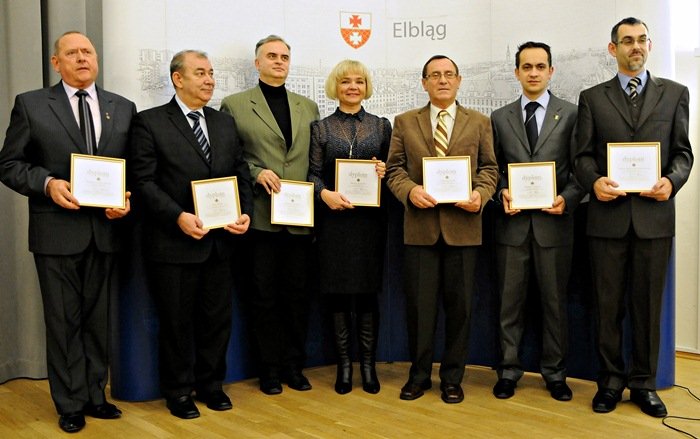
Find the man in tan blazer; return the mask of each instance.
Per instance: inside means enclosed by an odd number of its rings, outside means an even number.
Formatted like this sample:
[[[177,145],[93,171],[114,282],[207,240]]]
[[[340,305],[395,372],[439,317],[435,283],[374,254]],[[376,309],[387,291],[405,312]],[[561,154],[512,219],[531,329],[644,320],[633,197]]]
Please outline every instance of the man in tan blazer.
[[[255,65],[259,73],[259,85],[243,92],[226,97],[222,102],[221,110],[231,114],[236,122],[252,178],[256,183],[253,190],[254,204],[250,235],[250,257],[252,280],[251,291],[249,295],[253,336],[259,362],[260,390],[267,394],[281,394],[283,381],[296,390],[310,390],[311,385],[301,371],[306,360],[305,347],[308,319],[309,298],[307,273],[311,251],[311,228],[271,225],[271,193],[280,191],[280,179],[307,181],[311,122],[319,118],[318,106],[308,98],[286,90],[285,85],[290,63],[290,47],[280,36],[271,35],[257,42]]]
[[[423,107],[396,116],[387,165],[388,187],[404,205],[405,281],[409,346],[412,364],[407,382],[401,390],[400,399],[417,400],[430,386],[438,295],[442,295],[445,314],[445,348],[440,368],[441,396],[445,403],[460,403],[464,398],[461,386],[467,355],[472,297],[477,250],[482,238],[481,213],[484,205],[494,194],[498,177],[498,170],[493,148],[492,130],[488,117],[459,105],[456,98],[461,80],[457,66],[448,56],[436,55],[429,59],[422,71],[422,82],[431,102]],[[440,204],[423,189],[422,158],[439,156],[471,156],[472,193],[469,199],[453,204]],[[444,140],[440,142],[435,138],[437,129]]]

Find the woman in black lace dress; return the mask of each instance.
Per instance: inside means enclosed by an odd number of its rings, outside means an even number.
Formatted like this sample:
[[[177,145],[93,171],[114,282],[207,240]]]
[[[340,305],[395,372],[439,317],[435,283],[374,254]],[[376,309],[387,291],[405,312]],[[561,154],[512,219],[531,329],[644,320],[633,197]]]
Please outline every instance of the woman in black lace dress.
[[[326,81],[325,90],[328,97],[339,101],[339,106],[332,115],[312,124],[311,129],[309,180],[315,184],[315,194],[321,205],[317,212],[316,229],[319,253],[320,287],[333,318],[335,343],[338,360],[337,379],[335,385],[336,392],[342,395],[352,390],[352,369],[350,337],[354,315],[358,335],[362,384],[366,392],[377,393],[380,388],[375,366],[378,326],[378,308],[377,295],[382,289],[383,266],[387,224],[385,207],[369,207],[353,206],[344,195],[335,190],[335,162],[337,158],[348,159],[377,160],[375,170],[380,178],[384,177],[391,134],[390,121],[365,112],[361,102],[372,95],[372,84],[368,69],[358,61],[344,60],[334,67]]]

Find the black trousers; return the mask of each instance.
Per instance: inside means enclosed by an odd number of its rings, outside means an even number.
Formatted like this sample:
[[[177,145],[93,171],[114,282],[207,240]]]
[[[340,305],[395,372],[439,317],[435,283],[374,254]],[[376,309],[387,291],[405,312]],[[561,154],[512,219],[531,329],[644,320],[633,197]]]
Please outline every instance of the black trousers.
[[[631,230],[625,237],[617,239],[589,237],[590,253],[597,300],[597,342],[600,365],[598,384],[600,388],[622,390],[626,386],[632,389],[655,390],[659,350],[661,305],[672,242],[672,238],[641,239]],[[630,364],[626,368],[623,350],[623,320],[627,311],[631,317],[632,355]]]
[[[42,297],[46,330],[47,367],[51,395],[58,414],[82,411],[87,403],[98,405],[105,402],[104,390],[108,380],[108,341],[110,292],[115,280],[115,259],[112,253],[99,252],[93,243],[84,252],[74,255],[62,256],[35,254],[34,256]]]
[[[440,368],[440,379],[443,384],[459,384],[463,379],[468,350],[470,322],[477,248],[473,246],[449,246],[441,240],[434,246],[405,246],[405,288],[407,299],[407,318],[409,347],[412,364],[410,371],[409,380],[418,384],[426,382],[431,376],[434,348],[434,338],[438,312],[438,299],[441,294],[445,316],[445,346]]]
[[[308,327],[310,292],[308,278],[309,265],[312,253],[312,243],[310,235],[292,235],[285,231],[279,232],[267,232],[251,229],[250,239],[252,259],[252,284],[249,297],[251,323],[259,360],[260,375],[266,377],[294,369],[301,370],[304,366],[306,359],[306,343]]]
[[[230,260],[213,255],[204,263],[176,264],[150,262],[149,276],[160,320],[159,341],[159,365],[161,393],[167,399],[190,394],[193,390],[204,393],[220,390],[226,373],[226,354],[231,333],[233,281]]]

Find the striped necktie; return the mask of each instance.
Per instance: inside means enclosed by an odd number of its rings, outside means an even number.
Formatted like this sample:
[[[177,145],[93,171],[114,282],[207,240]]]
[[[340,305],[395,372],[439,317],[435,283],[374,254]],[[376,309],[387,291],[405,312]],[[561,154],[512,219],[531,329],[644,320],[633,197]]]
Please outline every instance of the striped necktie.
[[[89,105],[86,98],[90,95],[86,90],[80,89],[75,94],[79,99],[78,110],[79,108],[80,130],[86,144],[88,154],[93,155],[97,148],[94,126]]]
[[[198,111],[193,111],[188,113],[188,117],[194,121],[193,130],[196,138],[204,155],[208,162],[211,162],[211,153],[209,144],[205,136],[200,124],[199,120],[202,116]]]
[[[444,157],[447,155],[448,147],[449,141],[448,143],[447,129],[444,117],[449,113],[445,110],[441,110],[438,114],[437,121],[437,125],[434,134],[434,141],[436,152],[438,157]]]
[[[628,84],[630,91],[629,95],[632,101],[633,100],[634,101],[638,96],[637,88],[640,84],[641,83],[641,79],[637,77],[632,77],[634,78],[631,78]]]

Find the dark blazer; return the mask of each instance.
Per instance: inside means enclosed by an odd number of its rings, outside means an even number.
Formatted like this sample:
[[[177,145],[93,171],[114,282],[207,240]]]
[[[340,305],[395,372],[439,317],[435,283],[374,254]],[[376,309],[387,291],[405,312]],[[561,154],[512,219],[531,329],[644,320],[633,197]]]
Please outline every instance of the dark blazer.
[[[241,211],[252,216],[252,192],[248,167],[242,157],[242,150],[234,119],[227,115],[208,107],[203,107],[211,149],[211,164],[207,161],[183,112],[173,97],[170,103],[138,113],[133,122],[131,138],[130,168],[136,194],[134,206],[145,210],[144,232],[146,257],[151,261],[173,263],[202,263],[216,250],[222,258],[226,256],[234,237],[222,229],[213,229],[199,241],[184,234],[177,224],[177,218],[183,212],[194,213],[194,203],[190,181],[222,177],[237,176]]]
[[[557,193],[563,197],[566,203],[566,211],[561,215],[553,215],[537,210],[524,210],[513,216],[502,213],[497,216],[497,228],[496,241],[501,244],[514,246],[521,245],[527,236],[531,224],[534,237],[540,246],[549,247],[573,244],[573,212],[585,194],[573,177],[571,159],[573,151],[577,110],[575,105],[560,99],[550,93],[550,98],[536,146],[531,153],[524,125],[520,97],[514,102],[494,111],[491,116],[496,157],[499,164],[500,176],[496,194],[500,198],[500,191],[508,188],[508,163],[544,162],[553,161],[556,165],[556,181]]]
[[[467,212],[451,204],[441,204],[434,208],[420,209],[412,204],[408,196],[412,188],[423,183],[422,157],[436,157],[430,114],[430,104],[424,107],[412,110],[396,116],[393,129],[387,165],[387,185],[392,192],[405,207],[404,222],[404,243],[410,245],[434,245],[441,235],[447,244],[457,246],[480,245],[482,237],[481,215]],[[471,167],[472,189],[480,193],[483,207],[492,196],[496,187],[498,176],[498,170],[493,149],[493,140],[489,118],[482,114],[458,105],[455,121],[448,149],[448,156],[471,156]]]
[[[670,237],[675,234],[675,219],[674,196],[687,180],[693,163],[693,155],[688,135],[689,116],[688,112],[689,94],[687,87],[667,79],[654,77],[649,72],[649,78],[643,91],[644,99],[638,124],[634,126],[626,101],[626,97],[616,76],[609,81],[580,92],[577,133],[576,175],[583,188],[591,194],[588,215],[587,233],[591,236],[606,238],[621,238],[627,233],[631,223],[639,239]],[[674,186],[671,199],[661,202],[632,194],[607,202],[599,202],[592,192],[593,184],[599,177],[607,175],[607,142],[654,142],[661,143],[661,176],[669,179]]]
[[[44,192],[45,179],[49,176],[70,181],[71,153],[87,154],[86,146],[62,83],[60,82],[52,87],[23,93],[16,97],[3,148],[0,154],[0,180],[10,188],[28,197],[29,209],[29,250],[35,253],[51,255],[69,255],[79,253],[86,249],[93,238],[98,249],[103,252],[113,252],[121,248],[115,225],[119,222],[107,220],[102,208],[83,207],[78,210],[67,210],[55,204]],[[137,109],[131,101],[97,87],[102,129],[96,155],[123,158],[126,154],[130,122]]]

